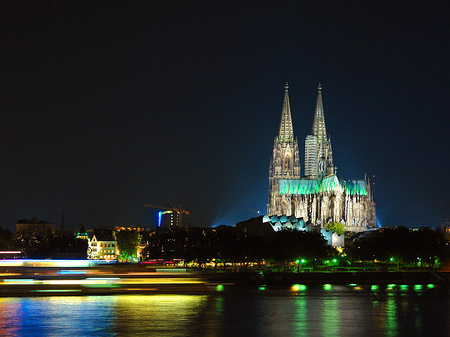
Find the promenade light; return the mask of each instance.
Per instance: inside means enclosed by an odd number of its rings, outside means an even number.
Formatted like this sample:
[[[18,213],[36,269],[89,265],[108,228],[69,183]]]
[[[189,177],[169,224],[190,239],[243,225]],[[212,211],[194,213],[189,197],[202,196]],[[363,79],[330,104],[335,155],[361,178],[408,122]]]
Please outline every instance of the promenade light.
[[[330,284],[324,284],[323,286],[324,290],[331,290],[332,289],[332,285]]]
[[[300,284],[295,284],[291,286],[291,290],[295,292],[301,291],[305,291],[307,289],[306,285]]]

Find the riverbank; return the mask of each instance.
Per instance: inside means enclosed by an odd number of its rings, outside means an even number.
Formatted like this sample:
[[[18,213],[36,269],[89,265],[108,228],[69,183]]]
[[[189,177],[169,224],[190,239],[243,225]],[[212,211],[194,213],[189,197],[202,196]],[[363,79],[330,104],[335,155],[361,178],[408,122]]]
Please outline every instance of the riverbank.
[[[221,283],[248,284],[285,285],[289,284],[304,284],[308,285],[321,284],[335,284],[337,285],[354,284],[368,285],[373,284],[426,284],[430,283],[441,284],[450,284],[450,272],[426,271],[410,272],[384,272],[376,271],[374,272],[313,272],[291,273],[274,272],[246,273],[233,273],[229,272],[221,273],[220,272],[212,273],[205,272],[203,277],[209,282]]]

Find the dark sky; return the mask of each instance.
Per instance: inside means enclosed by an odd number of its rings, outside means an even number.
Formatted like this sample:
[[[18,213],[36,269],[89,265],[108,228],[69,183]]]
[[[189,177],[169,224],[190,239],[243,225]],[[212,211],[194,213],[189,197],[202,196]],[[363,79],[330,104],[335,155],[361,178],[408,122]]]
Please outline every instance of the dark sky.
[[[252,210],[266,211],[269,166],[274,136],[278,133],[285,80],[289,82],[294,133],[299,139],[303,171],[304,137],[311,131],[318,82],[322,82],[327,130],[332,140],[334,160],[340,178],[362,178],[365,172],[376,175],[375,196],[379,221],[383,225],[434,225],[450,217],[449,40],[449,1],[351,2],[272,2],[273,6],[263,6],[259,2],[115,1],[3,1],[0,5],[0,81],[0,226],[13,229],[17,219],[34,217],[59,223],[64,208],[66,228],[110,226],[121,224],[155,226],[155,211],[142,206],[146,203],[166,205],[169,198],[179,201],[192,213],[184,220],[203,226],[231,224],[257,215]]]

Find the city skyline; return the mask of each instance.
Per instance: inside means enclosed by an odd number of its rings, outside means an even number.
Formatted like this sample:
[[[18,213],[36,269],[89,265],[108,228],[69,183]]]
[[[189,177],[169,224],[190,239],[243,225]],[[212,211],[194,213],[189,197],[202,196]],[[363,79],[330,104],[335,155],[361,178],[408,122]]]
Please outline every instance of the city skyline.
[[[0,33],[5,43],[2,47],[1,126],[0,227],[13,229],[18,219],[35,217],[59,224],[63,208],[66,228],[75,229],[82,224],[98,227],[126,224],[152,227],[157,223],[156,211],[143,206],[148,203],[164,206],[173,198],[191,213],[182,220],[201,226],[228,225],[265,213],[267,199],[268,173],[273,137],[277,134],[283,99],[283,84],[288,81],[294,132],[299,138],[301,166],[304,172],[304,136],[311,132],[318,83],[322,83],[327,129],[332,139],[334,164],[344,179],[361,178],[361,174],[375,175],[374,199],[380,224],[390,226],[436,225],[450,216],[448,136],[449,87],[447,3],[400,5],[360,4],[348,6],[332,3],[304,5],[290,3],[282,8],[183,3],[157,4],[92,3],[88,5],[45,1],[27,4],[1,3],[4,29]]]

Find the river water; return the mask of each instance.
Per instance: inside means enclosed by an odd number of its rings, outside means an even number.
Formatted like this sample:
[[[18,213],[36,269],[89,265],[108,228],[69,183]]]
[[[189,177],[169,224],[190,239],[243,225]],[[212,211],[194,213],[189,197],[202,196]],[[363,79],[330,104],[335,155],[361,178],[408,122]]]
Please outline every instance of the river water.
[[[143,295],[27,297],[0,298],[0,336],[188,336],[378,336],[450,336],[450,291],[448,287],[428,285],[349,286],[312,286],[296,285],[283,287],[233,286],[214,286],[209,294],[165,294]]]

